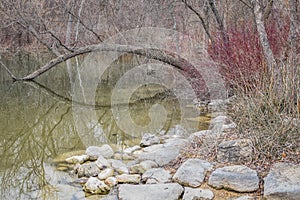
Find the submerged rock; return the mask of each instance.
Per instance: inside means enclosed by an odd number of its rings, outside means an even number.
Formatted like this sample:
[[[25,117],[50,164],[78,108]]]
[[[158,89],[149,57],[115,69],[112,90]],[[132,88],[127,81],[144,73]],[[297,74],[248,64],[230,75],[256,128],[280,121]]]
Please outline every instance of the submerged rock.
[[[179,199],[179,198],[183,192],[183,187],[176,183],[171,183],[169,184],[157,184],[137,185],[132,185],[124,184],[119,186],[119,199],[122,200],[145,200],[149,199],[154,200],[175,200]]]
[[[194,188],[185,187],[184,195],[182,200],[197,200],[195,199],[204,200],[212,200],[214,197],[214,193],[210,190],[206,189]]]
[[[101,181],[98,179],[94,177],[90,177],[86,183],[85,184],[83,188],[84,191],[92,194],[108,194],[110,190],[110,187],[106,185],[103,181]]]
[[[266,199],[279,200],[283,199],[296,200],[300,199],[300,166],[298,165],[286,163],[277,163],[272,166],[272,167],[268,175],[264,179],[264,196]]]
[[[173,180],[185,186],[195,187],[199,187],[202,183],[205,177],[206,172],[211,169],[212,169],[213,166],[208,162],[204,160],[192,158],[190,159],[189,159],[181,165],[174,175]]]
[[[233,166],[228,166],[216,169],[210,176],[208,183],[209,185],[218,189],[223,189],[221,188],[232,190],[239,192],[251,192],[256,191],[259,187],[259,179],[256,171],[242,165],[235,165]]]

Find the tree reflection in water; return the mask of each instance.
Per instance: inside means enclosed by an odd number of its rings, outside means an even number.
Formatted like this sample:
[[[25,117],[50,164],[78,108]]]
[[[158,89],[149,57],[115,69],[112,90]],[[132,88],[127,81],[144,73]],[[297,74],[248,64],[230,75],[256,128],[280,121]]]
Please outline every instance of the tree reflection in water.
[[[59,94],[40,84],[32,82],[24,83],[17,82],[15,83],[2,83],[0,90],[1,94],[0,107],[1,114],[0,133],[2,139],[0,141],[0,156],[1,162],[0,166],[1,194],[0,199],[59,199],[61,194],[65,199],[67,195],[71,195],[69,199],[85,198],[81,188],[71,187],[72,178],[65,173],[57,171],[51,161],[51,159],[62,153],[74,150],[85,149],[85,145],[82,141],[78,134],[72,114],[72,102],[70,98]],[[86,131],[94,132],[94,137],[99,132],[99,128],[105,133],[104,140],[96,142],[95,145],[100,145],[104,143],[116,144],[119,150],[135,143],[136,136],[126,134],[118,128],[114,120],[110,107],[106,105],[102,106],[87,105],[80,102],[73,102],[73,106],[92,107],[96,110],[98,121],[86,125]],[[153,102],[148,99],[137,103],[131,106],[133,118],[140,123],[147,123],[148,119],[148,110]],[[164,101],[170,118],[166,125],[168,127],[177,122],[174,112],[178,112],[177,108],[169,101]]]

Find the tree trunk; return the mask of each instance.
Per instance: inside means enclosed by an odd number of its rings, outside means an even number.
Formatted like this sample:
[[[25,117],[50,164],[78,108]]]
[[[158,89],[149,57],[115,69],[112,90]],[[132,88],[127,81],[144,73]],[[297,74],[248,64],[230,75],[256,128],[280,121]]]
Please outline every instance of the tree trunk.
[[[262,2],[259,0],[251,0],[252,6],[253,4],[253,9],[255,20],[256,27],[258,32],[260,41],[263,51],[265,60],[266,60],[269,74],[270,73],[273,73],[277,71],[275,68],[276,68],[276,61],[273,54],[272,50],[271,50],[267,35],[263,20],[263,14],[262,9],[260,3]]]

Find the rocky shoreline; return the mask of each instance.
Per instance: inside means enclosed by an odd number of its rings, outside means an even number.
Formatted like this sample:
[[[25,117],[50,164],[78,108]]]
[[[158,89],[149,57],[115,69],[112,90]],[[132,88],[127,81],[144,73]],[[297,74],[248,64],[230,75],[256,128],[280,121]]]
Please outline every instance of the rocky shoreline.
[[[125,200],[147,199],[156,200],[164,199],[169,200],[181,199],[185,200],[200,199],[234,199],[238,200],[257,199],[289,199],[293,200],[300,199],[300,166],[293,164],[281,162],[275,163],[265,177],[261,177],[257,171],[241,164],[250,161],[253,150],[251,141],[247,139],[234,139],[226,140],[226,131],[233,129],[237,126],[225,116],[219,115],[211,120],[211,124],[209,130],[201,131],[191,134],[187,139],[175,131],[171,134],[164,135],[160,137],[152,134],[145,134],[139,146],[134,146],[126,149],[122,152],[114,152],[110,145],[105,144],[101,146],[92,146],[87,148],[84,155],[73,156],[64,160],[74,168],[70,173],[77,177],[77,182],[81,184],[85,192],[94,195],[102,195],[100,199],[110,200],[114,199]],[[202,144],[198,150],[204,153],[209,153],[208,149],[216,149],[216,153],[217,161],[210,161],[209,159],[195,158],[192,155],[180,163],[175,169],[170,167],[180,155],[183,149],[196,140]],[[226,197],[220,195],[220,191],[231,193]]]

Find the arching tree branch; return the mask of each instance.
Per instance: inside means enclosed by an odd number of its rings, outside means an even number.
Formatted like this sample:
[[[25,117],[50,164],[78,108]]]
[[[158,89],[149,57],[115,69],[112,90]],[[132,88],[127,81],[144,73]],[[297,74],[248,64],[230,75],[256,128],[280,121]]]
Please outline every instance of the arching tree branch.
[[[20,78],[15,78],[15,80],[21,80],[25,81],[28,80],[32,80],[51,69],[57,65],[74,57],[85,54],[93,52],[104,51],[113,51],[125,53],[130,53],[145,56],[149,58],[153,59],[169,64],[178,69],[184,70],[188,67],[192,67],[192,65],[182,58],[176,58],[170,54],[162,50],[156,49],[146,49],[141,47],[137,47],[128,45],[108,44],[103,43],[98,45],[91,45],[80,48],[78,50],[74,50],[74,52],[70,52],[60,56],[52,60],[37,70],[31,73],[24,77]]]

